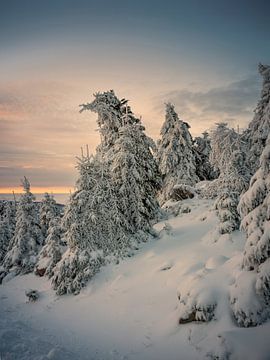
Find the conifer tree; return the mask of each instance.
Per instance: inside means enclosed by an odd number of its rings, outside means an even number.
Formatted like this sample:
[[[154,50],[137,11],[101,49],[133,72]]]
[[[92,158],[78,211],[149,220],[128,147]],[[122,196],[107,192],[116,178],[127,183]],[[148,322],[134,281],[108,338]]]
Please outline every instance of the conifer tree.
[[[269,134],[265,148],[260,158],[260,167],[251,179],[249,189],[242,195],[238,208],[242,218],[241,227],[246,234],[247,239],[246,241],[243,259],[243,270],[240,276],[237,278],[231,293],[231,301],[233,313],[240,326],[253,326],[259,324],[269,318],[270,290],[270,136]],[[248,297],[249,292],[253,295]]]
[[[14,202],[7,201],[6,203],[5,201],[3,213],[0,219],[0,264],[1,264],[9,248],[10,242],[13,236],[14,236],[15,226],[16,206]]]
[[[226,233],[230,233],[235,230],[239,229],[240,221],[240,217],[237,208],[239,201],[240,196],[243,192],[247,190],[248,186],[249,176],[249,171],[246,166],[245,158],[245,154],[240,150],[235,150],[232,154],[227,166],[225,172],[223,171],[220,177],[219,186],[219,195],[216,201],[215,206],[219,220],[220,220],[219,231],[222,234]]]
[[[50,220],[47,237],[45,241],[45,245],[42,248],[38,256],[38,260],[35,269],[35,273],[40,276],[46,275],[50,278],[54,275],[54,268],[56,264],[60,261],[62,256],[64,247],[63,246],[61,240],[62,235],[61,220],[59,217],[55,217]]]
[[[124,230],[125,221],[118,209],[116,198],[112,188],[111,189],[109,174],[105,164],[101,164],[95,157],[83,156],[78,161],[79,177],[77,183],[77,190],[71,196],[70,201],[66,208],[63,220],[63,225],[66,230],[64,237],[68,245],[68,249],[54,270],[53,285],[58,294],[71,293],[77,294],[86,284],[89,279],[97,273],[102,265],[107,261],[108,257],[120,258],[126,255],[129,247],[129,240]]]
[[[16,216],[16,223],[14,235],[10,243],[10,248],[4,259],[3,265],[6,270],[10,270],[11,268],[17,273],[27,273],[32,271],[36,262],[38,252],[43,241],[42,233],[38,221],[38,217],[37,208],[34,202],[35,198],[30,189],[30,184],[27,178],[23,177],[22,184],[24,192],[19,201]]]
[[[239,148],[239,136],[235,130],[228,127],[227,123],[217,123],[215,129],[211,133],[211,147],[212,147],[210,155],[210,161],[215,170],[222,174],[222,172],[226,172],[227,167],[229,163],[232,153]]]
[[[250,123],[247,130],[243,134],[243,138],[247,145],[246,147],[246,151],[248,155],[248,163],[251,170],[251,175],[253,175],[259,166],[259,162],[260,156],[265,146],[267,137],[270,132],[270,65],[265,65],[259,64],[258,68],[259,72],[263,79],[263,82],[261,94],[261,98],[255,110],[255,114],[253,119]]]
[[[198,177],[201,181],[206,180],[212,180],[216,178],[218,174],[219,173],[215,172],[211,164],[210,163],[209,158],[211,151],[211,141],[209,135],[209,134],[206,130],[201,137],[196,137],[194,140],[194,145],[196,164],[196,173]]]
[[[127,121],[128,116],[127,114],[123,120],[123,125],[119,132],[119,137],[115,144],[112,158],[111,171],[112,182],[118,196],[119,207],[122,213],[127,218],[128,230],[134,233],[139,230],[148,230],[151,226],[151,220],[156,219],[158,207],[156,195],[160,180],[157,166],[151,151],[153,147],[153,141],[144,134],[144,128],[139,122],[131,124],[131,122]]]
[[[59,213],[56,202],[53,196],[54,195],[51,195],[46,192],[44,195],[44,199],[42,199],[40,207],[40,213],[39,218],[40,216],[40,224],[44,238],[46,238],[50,222],[52,219],[59,215]]]
[[[97,156],[100,161],[106,162],[112,175],[112,180],[118,195],[118,199],[122,213],[132,204],[133,208],[128,210],[127,223],[130,231],[145,230],[156,217],[159,209],[156,197],[157,191],[160,187],[161,183],[160,176],[156,162],[153,156],[155,145],[154,141],[145,134],[145,128],[141,123],[140,119],[136,118],[126,100],[125,99],[119,100],[116,96],[113,91],[95,94],[95,98],[93,102],[82,106],[82,110],[91,110],[98,114],[98,123],[101,139],[101,144],[97,149]],[[137,199],[133,196],[135,190]],[[125,200],[121,197],[125,193]]]
[[[139,122],[139,120],[134,117],[129,107],[127,107],[127,100],[125,99],[119,100],[115,94],[113,90],[94,94],[94,100],[90,103],[80,105],[82,106],[81,112],[87,110],[97,113],[98,117],[97,122],[101,139],[101,143],[97,150],[97,155],[101,154],[104,161],[104,155],[106,160],[107,155],[109,156],[110,152],[119,136],[119,130],[122,126],[123,117],[128,109],[129,115],[126,120],[131,124]]]
[[[180,184],[193,186],[199,179],[196,173],[196,162],[193,147],[193,141],[189,129],[189,125],[181,120],[179,118],[172,104],[168,103],[166,106],[166,112],[165,121],[161,129],[161,138],[158,143],[157,155],[156,156],[160,171],[163,177],[163,186],[160,197],[161,202],[165,202],[170,196],[172,190],[175,185]]]

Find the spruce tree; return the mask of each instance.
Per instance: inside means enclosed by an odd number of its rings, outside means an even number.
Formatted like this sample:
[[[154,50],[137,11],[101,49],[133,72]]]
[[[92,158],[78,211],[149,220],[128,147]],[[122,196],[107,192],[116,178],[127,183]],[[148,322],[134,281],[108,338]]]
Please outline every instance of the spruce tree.
[[[39,249],[43,242],[43,238],[40,226],[38,223],[38,212],[34,202],[35,198],[30,189],[30,184],[27,178],[23,177],[22,184],[24,192],[19,201],[16,216],[16,223],[14,235],[10,243],[10,248],[4,259],[3,265],[6,270],[12,269],[17,273],[27,273],[33,270],[36,262]]]
[[[54,270],[54,275],[52,279],[53,285],[58,294],[71,293],[77,294],[98,271],[102,265],[106,263],[110,257],[120,258],[126,255],[129,247],[129,239],[126,235],[124,228],[125,221],[118,209],[116,197],[112,188],[110,179],[106,165],[101,163],[95,158],[87,156],[82,156],[78,161],[79,177],[77,183],[77,188],[75,192],[71,194],[70,201],[66,208],[63,220],[63,225],[66,230],[63,238],[67,241],[68,249]]]
[[[14,236],[15,226],[16,206],[14,202],[13,202],[8,201],[4,203],[4,207],[3,212],[0,219],[0,266],[9,248],[10,242],[13,236]]]
[[[97,113],[98,117],[97,122],[101,139],[101,143],[97,150],[97,155],[101,154],[102,158],[109,156],[110,152],[119,136],[119,130],[122,126],[123,116],[126,114],[127,108],[129,113],[128,120],[130,124],[139,122],[139,119],[135,118],[131,112],[130,108],[127,105],[127,100],[125,99],[119,100],[115,94],[113,90],[94,94],[94,100],[90,103],[80,105],[82,106],[81,112],[87,110]]]
[[[45,244],[38,255],[38,259],[37,263],[35,267],[35,273],[40,276],[47,275],[50,279],[54,273],[54,267],[61,259],[64,248],[61,241],[62,235],[61,221],[60,217],[55,217],[50,220],[47,234],[47,238],[45,240]]]
[[[243,195],[240,200],[238,208],[242,218],[241,227],[246,234],[246,241],[242,265],[243,271],[236,280],[231,292],[231,302],[233,313],[240,326],[253,326],[261,323],[269,318],[270,292],[270,134],[265,147],[260,158],[260,167],[251,179],[249,188]]]
[[[133,113],[126,99],[119,100],[113,91],[106,92],[95,94],[94,101],[83,106],[82,110],[90,110],[98,113],[98,123],[101,139],[101,144],[97,149],[97,156],[99,160],[106,163],[112,176],[112,180],[118,196],[121,212],[125,214],[130,231],[145,230],[150,227],[151,222],[157,217],[159,207],[156,199],[156,195],[161,183],[160,176],[156,162],[153,156],[155,149],[155,142],[145,134],[145,129],[140,120]],[[137,199],[133,196],[135,190]],[[128,213],[124,213],[128,206]],[[121,198],[124,192],[125,199]],[[132,203],[133,209],[129,208]]]
[[[196,137],[194,140],[194,145],[196,164],[196,173],[198,177],[201,181],[206,180],[212,180],[216,178],[218,174],[219,173],[215,172],[211,164],[210,163],[209,158],[211,151],[211,141],[209,135],[209,134],[206,130],[200,137]]]
[[[149,230],[151,227],[151,221],[157,217],[158,203],[157,205],[156,195],[159,185],[159,173],[154,159],[151,150],[153,144],[152,140],[145,135],[143,126],[139,123],[130,124],[125,122],[126,116],[123,125],[120,131],[120,135],[114,146],[114,152],[112,158],[111,171],[112,183],[118,196],[119,207],[122,214],[127,218],[128,230],[134,233],[139,230]]]
[[[166,112],[165,121],[160,131],[161,138],[158,143],[156,158],[159,165],[160,171],[163,177],[163,185],[160,197],[161,203],[163,203],[170,198],[171,193],[175,185],[180,184],[193,186],[199,179],[196,173],[196,162],[193,147],[193,141],[189,129],[189,125],[181,120],[179,118],[172,104],[168,103],[166,106]]]
[[[259,162],[260,156],[265,146],[267,137],[270,132],[270,65],[265,65],[259,64],[258,68],[259,72],[263,79],[263,82],[261,94],[261,98],[255,110],[255,114],[253,119],[250,123],[247,130],[244,132],[243,137],[244,141],[247,143],[246,150],[248,157],[248,162],[251,172],[252,176],[259,167]]]
[[[227,123],[216,123],[216,127],[211,133],[211,146],[210,161],[215,170],[221,174],[226,171],[228,165],[231,157],[232,152],[239,148],[239,137],[237,133],[234,129],[229,128]]]
[[[50,221],[54,218],[59,215],[59,213],[56,202],[53,196],[54,195],[51,195],[46,192],[44,195],[44,199],[42,199],[39,212],[40,212],[40,224],[44,238],[46,238],[48,232]]]
[[[241,194],[248,189],[249,174],[249,170],[246,166],[245,155],[241,150],[235,150],[231,155],[231,156],[225,171],[224,170],[220,176],[219,183],[219,194],[215,204],[215,209],[216,207],[218,217],[220,221],[219,227],[219,231],[221,234],[230,233],[235,230],[239,229],[240,221],[240,217],[237,208]]]

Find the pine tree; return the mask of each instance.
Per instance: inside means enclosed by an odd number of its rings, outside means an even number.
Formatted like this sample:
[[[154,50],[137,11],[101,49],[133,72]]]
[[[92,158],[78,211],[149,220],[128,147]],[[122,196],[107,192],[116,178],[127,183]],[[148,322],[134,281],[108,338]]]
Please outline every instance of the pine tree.
[[[220,220],[219,231],[221,234],[230,233],[235,230],[239,229],[240,221],[240,217],[237,208],[239,201],[240,196],[243,192],[247,190],[249,177],[249,171],[246,166],[245,158],[245,154],[240,150],[235,150],[231,155],[231,157],[226,168],[226,172],[222,172],[219,181],[219,195],[216,201],[215,206],[219,220]]]
[[[9,248],[9,245],[11,240],[14,235],[15,227],[16,206],[14,202],[7,201],[6,203],[5,201],[3,213],[0,219],[0,264],[1,264]]]
[[[37,209],[34,202],[35,198],[30,189],[30,184],[27,178],[23,177],[22,184],[24,192],[19,201],[16,216],[16,221],[15,232],[10,244],[10,249],[7,253],[4,259],[3,265],[6,270],[10,270],[11,268],[17,273],[27,273],[32,271],[36,262],[38,252],[43,241],[42,233],[38,221],[38,216]]]
[[[44,238],[48,237],[47,236],[50,221],[54,218],[59,215],[59,213],[56,202],[53,196],[54,195],[51,195],[46,192],[44,195],[44,199],[42,199],[40,207],[40,216],[39,214],[40,220],[40,224]]]
[[[94,100],[90,103],[80,105],[82,106],[81,112],[87,110],[93,111],[98,114],[97,122],[101,138],[101,145],[97,149],[97,154],[101,153],[104,161],[104,156],[109,152],[114,145],[119,136],[119,130],[122,126],[123,115],[125,115],[128,108],[129,115],[128,118],[129,123],[131,124],[139,122],[139,119],[135,118],[131,112],[130,108],[127,105],[127,100],[125,99],[119,100],[115,94],[113,90],[94,94]]]
[[[211,164],[213,167],[215,172],[219,174],[219,177],[211,182],[202,192],[202,196],[208,198],[215,198],[220,195],[225,191],[226,193],[227,182],[230,181],[230,177],[235,173],[232,170],[232,163],[235,159],[232,159],[232,155],[237,153],[238,150],[242,152],[243,144],[240,135],[233,129],[228,128],[227,123],[217,123],[215,129],[211,133],[211,141],[212,147],[209,159]]]
[[[209,135],[210,134],[207,131],[203,132],[202,137],[196,137],[194,140],[194,145],[196,164],[196,173],[198,177],[201,181],[206,180],[212,180],[216,178],[218,174],[219,173],[215,172],[211,164],[210,163],[209,158],[211,151],[211,141]]]
[[[259,162],[260,156],[265,146],[267,137],[270,132],[270,66],[266,65],[259,64],[258,70],[260,74],[263,78],[263,84],[261,94],[261,98],[255,110],[255,114],[253,119],[249,125],[248,129],[243,133],[243,138],[247,144],[246,149],[248,156],[248,163],[251,170],[252,176],[259,167]]]
[[[156,162],[153,156],[155,145],[154,141],[145,134],[145,128],[141,123],[140,119],[136,118],[126,100],[125,99],[119,100],[116,96],[113,91],[95,94],[95,98],[92,103],[84,105],[82,110],[91,110],[98,114],[98,123],[101,139],[101,144],[97,149],[97,157],[102,162],[106,162],[112,175],[112,180],[119,198],[120,208],[127,218],[127,223],[129,227],[129,231],[146,230],[151,222],[156,218],[159,209],[156,197],[157,191],[160,187],[161,183],[160,176]],[[121,198],[123,193],[125,193],[125,199]],[[133,195],[135,190],[137,199]],[[133,209],[129,208],[132,203]],[[125,212],[128,207],[128,214]]]
[[[238,209],[242,217],[241,228],[246,234],[247,239],[246,241],[243,259],[243,271],[236,281],[231,294],[231,302],[234,315],[240,326],[253,326],[261,323],[267,319],[270,315],[269,311],[270,299],[270,136],[269,134],[265,148],[260,158],[260,167],[251,179],[249,188],[245,194],[241,197]],[[241,284],[245,284],[245,289],[241,289]],[[247,294],[251,294],[248,298]]]
[[[38,256],[38,260],[35,269],[35,273],[40,276],[46,275],[50,278],[54,275],[54,267],[61,259],[63,251],[63,248],[61,240],[62,234],[61,221],[60,217],[56,216],[50,219],[49,225],[47,233],[47,237],[45,241],[45,245],[42,248]]]
[[[89,279],[97,273],[102,265],[107,261],[108,257],[120,258],[126,255],[129,247],[129,239],[126,235],[124,228],[125,221],[118,209],[116,197],[110,184],[110,178],[105,164],[101,164],[96,158],[84,156],[78,160],[79,178],[77,182],[77,190],[71,195],[70,202],[66,208],[63,220],[63,225],[66,230],[64,236],[68,246],[68,249],[54,271],[53,281],[53,285],[58,294],[71,293],[77,294],[86,284]]]
[[[193,141],[189,129],[189,125],[181,120],[179,118],[172,104],[168,103],[166,106],[166,112],[165,121],[161,129],[161,138],[158,143],[157,155],[156,156],[160,171],[163,177],[163,187],[160,196],[161,202],[165,202],[170,197],[173,187],[178,184],[183,184],[193,186],[199,180],[196,174],[196,167],[195,156],[193,148]]]
[[[228,128],[227,123],[217,123],[215,129],[211,133],[211,141],[212,149],[210,155],[210,161],[215,171],[217,171],[221,174],[226,171],[228,165],[231,157],[232,152],[239,148],[239,137],[236,131],[233,129]]]
[[[120,210],[127,220],[128,230],[134,233],[139,230],[149,230],[151,227],[151,220],[156,219],[158,208],[156,197],[157,190],[159,186],[159,172],[151,151],[152,145],[152,140],[147,137],[144,133],[144,129],[140,123],[132,124],[125,123],[120,130],[120,135],[114,146],[114,153],[112,158],[111,173],[113,185],[118,195],[119,206]]]

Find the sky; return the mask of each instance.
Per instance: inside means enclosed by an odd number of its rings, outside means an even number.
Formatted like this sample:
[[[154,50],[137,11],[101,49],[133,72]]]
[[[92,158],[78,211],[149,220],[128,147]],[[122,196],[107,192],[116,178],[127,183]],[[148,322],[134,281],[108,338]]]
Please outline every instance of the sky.
[[[79,105],[91,101],[95,92],[113,89],[120,98],[127,98],[135,114],[142,117],[147,133],[156,140],[164,118],[164,103],[172,101],[180,117],[191,125],[192,136],[198,136],[205,130],[211,129],[216,122],[224,121],[233,127],[245,128],[253,116],[253,112],[260,95],[261,80],[257,72],[258,62],[270,64],[270,27],[269,22],[270,2],[263,0],[180,0],[176,1],[144,0],[102,0],[48,0],[44,1],[30,0],[0,0],[0,192],[20,191],[20,180],[24,175],[29,177],[34,192],[52,191],[57,192],[67,192],[74,187],[77,175],[75,165],[81,146],[89,145],[90,151],[94,152],[99,140],[95,114],[89,112],[79,113]]]

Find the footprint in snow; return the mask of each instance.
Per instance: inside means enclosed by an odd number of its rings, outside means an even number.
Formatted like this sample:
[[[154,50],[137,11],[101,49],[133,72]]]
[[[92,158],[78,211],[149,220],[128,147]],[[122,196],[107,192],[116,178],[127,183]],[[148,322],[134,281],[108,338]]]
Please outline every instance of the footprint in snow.
[[[167,262],[165,263],[160,266],[158,270],[161,271],[165,271],[170,270],[173,266],[174,264],[171,262]]]

